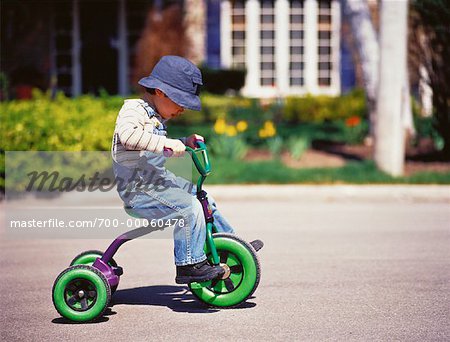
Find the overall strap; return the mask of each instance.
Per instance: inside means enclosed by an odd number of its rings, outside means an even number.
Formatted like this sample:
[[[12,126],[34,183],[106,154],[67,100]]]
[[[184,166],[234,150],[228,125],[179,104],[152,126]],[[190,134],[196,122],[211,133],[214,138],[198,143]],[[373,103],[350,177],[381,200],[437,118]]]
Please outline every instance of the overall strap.
[[[158,135],[162,135],[166,136],[167,135],[165,122],[162,118],[146,101],[142,100],[140,102],[142,106],[146,111],[150,119],[154,118],[157,122],[156,130]]]
[[[154,110],[146,101],[142,100],[141,103],[141,104],[146,111],[150,119],[151,118],[155,116],[156,116],[156,112]]]

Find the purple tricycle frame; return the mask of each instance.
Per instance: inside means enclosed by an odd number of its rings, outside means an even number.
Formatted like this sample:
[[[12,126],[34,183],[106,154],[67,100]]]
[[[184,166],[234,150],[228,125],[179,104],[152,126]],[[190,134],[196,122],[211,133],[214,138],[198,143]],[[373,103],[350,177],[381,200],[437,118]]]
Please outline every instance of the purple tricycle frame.
[[[155,228],[147,226],[138,228],[125,233],[117,237],[109,246],[103,254],[101,258],[97,258],[93,264],[93,266],[103,273],[108,281],[111,287],[117,287],[121,276],[123,272],[121,267],[115,267],[110,265],[110,262],[121,246],[126,242],[148,234],[156,230],[160,230],[160,228]],[[210,248],[215,250],[215,246],[211,246],[212,242],[211,233],[215,233],[215,228],[213,224],[214,219],[213,218],[211,207],[208,201],[207,194],[203,189],[197,192],[197,197],[201,204],[207,224],[208,231],[207,238],[207,242]],[[127,212],[133,215],[137,215],[129,209],[125,208]],[[213,251],[213,259],[219,263],[218,258],[214,258],[215,254]]]

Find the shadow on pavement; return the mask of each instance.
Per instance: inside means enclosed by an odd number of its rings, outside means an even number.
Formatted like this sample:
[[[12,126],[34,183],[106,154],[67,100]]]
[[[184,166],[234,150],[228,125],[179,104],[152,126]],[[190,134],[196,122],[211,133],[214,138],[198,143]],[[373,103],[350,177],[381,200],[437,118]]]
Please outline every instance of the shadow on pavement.
[[[103,314],[103,316],[91,322],[74,322],[66,319],[62,317],[54,318],[51,322],[55,324],[94,324],[106,322],[110,319],[109,318],[105,316],[110,316],[118,314],[116,312],[111,310],[112,309],[108,307]]]
[[[112,296],[111,306],[118,305],[142,305],[165,306],[176,312],[201,313],[212,313],[217,312],[220,310],[215,308],[210,308],[203,303],[197,300],[189,291],[187,287],[181,286],[158,285],[154,286],[150,286],[119,290]],[[254,303],[245,302],[236,309],[250,308],[257,305]]]
[[[76,322],[68,320],[62,317],[59,317],[52,320],[51,322],[55,324],[73,324],[71,325],[78,324],[96,324],[106,322],[110,319],[107,317],[102,316],[94,321],[88,322]],[[108,315],[108,308],[104,314],[105,316]],[[111,314],[115,314],[115,311],[114,313]]]

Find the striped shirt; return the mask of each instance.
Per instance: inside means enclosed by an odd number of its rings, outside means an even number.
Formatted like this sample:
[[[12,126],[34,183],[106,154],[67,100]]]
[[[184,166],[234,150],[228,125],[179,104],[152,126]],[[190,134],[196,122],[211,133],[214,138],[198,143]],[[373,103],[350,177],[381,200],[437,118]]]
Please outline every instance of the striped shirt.
[[[117,117],[113,138],[111,151],[113,160],[122,165],[128,167],[135,167],[138,160],[146,151],[159,154],[163,152],[164,147],[167,137],[166,128],[159,114],[142,99],[130,99],[125,101]]]

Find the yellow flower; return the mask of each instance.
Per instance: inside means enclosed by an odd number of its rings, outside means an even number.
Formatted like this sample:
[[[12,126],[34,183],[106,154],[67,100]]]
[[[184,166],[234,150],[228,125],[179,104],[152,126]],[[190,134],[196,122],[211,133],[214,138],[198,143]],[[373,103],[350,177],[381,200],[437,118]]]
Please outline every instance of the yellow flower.
[[[236,128],[238,132],[244,132],[248,127],[248,123],[246,121],[242,120],[238,122],[237,121]]]
[[[276,130],[275,126],[272,121],[266,121],[263,126],[264,127],[259,130],[259,137],[262,138],[267,138],[276,135]]]
[[[222,118],[218,118],[220,119],[217,119],[214,125],[214,129],[217,134],[223,134],[226,132],[227,126],[225,120]]]
[[[232,126],[227,126],[226,129],[226,134],[231,137],[237,135],[237,132],[236,127]]]

